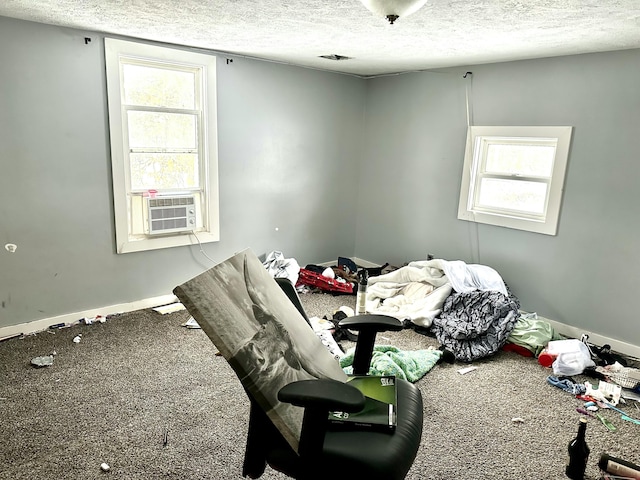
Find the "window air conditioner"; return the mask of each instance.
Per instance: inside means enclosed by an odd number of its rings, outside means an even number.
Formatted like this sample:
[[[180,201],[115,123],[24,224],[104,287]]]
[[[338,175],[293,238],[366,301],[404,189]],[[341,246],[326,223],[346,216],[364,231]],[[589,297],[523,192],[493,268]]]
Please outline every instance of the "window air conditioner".
[[[148,199],[148,223],[150,235],[173,233],[195,230],[196,226],[196,210],[194,196],[190,195],[181,195],[177,196],[166,196],[151,198]]]

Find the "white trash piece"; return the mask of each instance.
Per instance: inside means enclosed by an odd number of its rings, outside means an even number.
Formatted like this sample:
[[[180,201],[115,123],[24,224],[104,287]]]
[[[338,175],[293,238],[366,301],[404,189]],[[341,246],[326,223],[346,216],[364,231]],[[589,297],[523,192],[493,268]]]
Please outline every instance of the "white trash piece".
[[[457,370],[458,373],[462,375],[466,374],[477,369],[479,367],[474,366],[470,366],[468,367],[467,367]]]
[[[190,316],[188,320],[184,323],[181,326],[185,327],[189,329],[201,329],[201,328],[197,322],[193,317],[194,316]]]
[[[336,360],[340,360],[345,354],[335,340],[331,332],[327,330],[323,330],[321,331],[317,331],[316,334],[320,339],[324,345],[334,357]]]
[[[581,374],[587,368],[595,366],[587,346],[578,339],[569,339],[567,340],[549,341],[546,349],[549,354],[558,356],[552,365],[554,375],[559,376],[569,376]]]
[[[184,305],[179,302],[176,302],[171,304],[157,307],[152,309],[155,311],[163,315],[173,313],[179,311],[185,310],[186,308]]]
[[[90,325],[97,322],[101,323],[105,323],[107,318],[101,315],[95,315],[97,316],[89,317],[84,317],[83,320],[86,325]]]
[[[620,402],[622,389],[619,385],[600,380],[597,389],[594,389],[591,383],[585,381],[586,390],[585,394],[594,398],[599,401],[611,404],[611,405],[616,406]]]
[[[45,367],[50,366],[54,363],[54,358],[53,354],[48,356],[44,356],[36,357],[31,360],[31,364],[36,367],[40,368],[41,367]]]
[[[325,330],[335,330],[335,324],[331,321],[314,316],[309,319],[314,332],[321,332]]]

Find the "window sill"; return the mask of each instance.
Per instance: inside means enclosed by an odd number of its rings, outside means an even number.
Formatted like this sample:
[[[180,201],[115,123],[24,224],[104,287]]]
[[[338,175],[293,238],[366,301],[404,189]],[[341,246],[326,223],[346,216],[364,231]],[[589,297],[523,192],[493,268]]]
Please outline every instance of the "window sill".
[[[146,237],[135,240],[131,240],[124,242],[118,244],[117,253],[121,254],[152,250],[182,246],[195,245],[201,243],[209,243],[219,241],[219,236],[210,232],[196,232],[197,238],[191,232],[188,232],[175,235],[156,237]]]

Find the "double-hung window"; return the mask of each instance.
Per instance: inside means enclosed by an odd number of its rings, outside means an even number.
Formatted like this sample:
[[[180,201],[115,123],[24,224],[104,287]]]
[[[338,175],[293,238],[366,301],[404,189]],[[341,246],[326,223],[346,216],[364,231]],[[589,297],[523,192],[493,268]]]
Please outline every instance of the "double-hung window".
[[[572,127],[496,127],[470,126],[468,134],[458,214],[459,219],[552,235],[556,234]]]
[[[196,235],[199,243],[219,240],[216,114],[216,73],[214,56],[138,43],[105,38],[105,48],[112,163],[117,252],[123,253],[192,244],[191,235]]]

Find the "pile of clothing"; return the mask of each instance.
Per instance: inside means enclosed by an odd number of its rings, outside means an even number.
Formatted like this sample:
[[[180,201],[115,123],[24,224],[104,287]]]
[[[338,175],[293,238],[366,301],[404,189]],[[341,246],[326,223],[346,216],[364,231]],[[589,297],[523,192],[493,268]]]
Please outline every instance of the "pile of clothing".
[[[387,274],[370,278],[367,293],[367,312],[390,315],[402,320],[410,320],[413,324],[426,329],[433,333],[446,350],[452,352],[456,359],[469,362],[495,353],[505,344],[518,319],[519,301],[507,288],[500,275],[490,267],[482,265],[469,265],[464,262],[435,259],[424,261],[416,261]]]
[[[518,319],[519,302],[515,296],[509,292],[505,294],[498,291],[484,291],[476,290],[471,292],[454,293],[446,299],[441,315],[435,319],[431,327],[439,342],[447,349],[453,352],[456,359],[467,362],[488,356],[498,351],[506,342]]]
[[[377,269],[368,269],[369,277],[366,298],[366,309],[368,313],[389,315],[424,329],[435,335],[445,350],[459,360],[469,362],[495,353],[506,343],[519,318],[519,301],[507,288],[501,276],[492,268],[484,265],[469,265],[462,261],[447,261],[440,258],[423,261],[414,261],[403,267],[388,269],[387,263]],[[350,259],[339,257],[337,266],[331,267],[312,265],[301,268],[294,259],[288,259],[280,252],[271,252],[263,264],[273,277],[288,277],[298,288],[313,288],[334,293],[353,294],[357,288],[357,276],[358,268]]]

